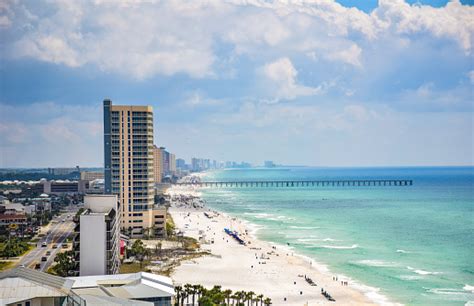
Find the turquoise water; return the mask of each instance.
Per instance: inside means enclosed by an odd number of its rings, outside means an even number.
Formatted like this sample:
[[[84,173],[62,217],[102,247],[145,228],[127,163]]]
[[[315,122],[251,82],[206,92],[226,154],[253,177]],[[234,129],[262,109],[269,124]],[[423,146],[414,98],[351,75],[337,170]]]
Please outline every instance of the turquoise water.
[[[259,227],[257,235],[261,239],[282,244],[289,243],[299,253],[309,256],[322,263],[328,265],[332,272],[344,274],[366,285],[380,288],[380,292],[394,301],[410,305],[464,305],[469,301],[474,301],[474,167],[440,167],[434,168],[306,168],[226,170],[211,172],[205,176],[205,180],[246,180],[369,179],[405,178],[414,180],[414,185],[409,187],[356,187],[278,188],[225,188],[203,189],[203,196],[209,206],[246,220]]]

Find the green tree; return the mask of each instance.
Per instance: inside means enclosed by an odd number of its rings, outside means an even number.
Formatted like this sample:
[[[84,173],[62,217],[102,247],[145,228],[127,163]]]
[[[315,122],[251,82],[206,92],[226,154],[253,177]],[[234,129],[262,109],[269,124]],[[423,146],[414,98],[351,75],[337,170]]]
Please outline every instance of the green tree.
[[[227,302],[227,305],[230,305],[230,301],[232,294],[232,290],[228,289],[226,290],[225,291],[224,289],[223,294]]]
[[[71,272],[75,270],[75,266],[74,253],[73,251],[65,251],[67,252],[62,252],[57,254],[54,260],[57,264],[53,267],[53,271],[58,275],[64,277],[70,276]]]
[[[148,251],[145,246],[143,242],[139,239],[133,243],[133,244],[131,248],[131,253],[139,260],[140,264],[140,268],[142,268],[142,264],[145,258],[148,254]]]
[[[264,301],[264,305],[269,306],[272,304],[271,301],[271,299],[269,298],[265,298]]]
[[[176,296],[175,305],[180,306],[180,299],[182,291],[182,287],[180,286],[176,286],[175,288]]]

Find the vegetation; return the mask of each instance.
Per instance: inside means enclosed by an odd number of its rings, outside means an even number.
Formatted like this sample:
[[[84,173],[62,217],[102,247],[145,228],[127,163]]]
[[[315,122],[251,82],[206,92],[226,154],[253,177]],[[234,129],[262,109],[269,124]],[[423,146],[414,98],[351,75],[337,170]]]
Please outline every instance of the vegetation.
[[[166,225],[165,223],[167,237],[169,238],[174,236],[175,229],[175,225],[173,220],[170,214],[168,214],[166,220]]]
[[[148,269],[145,267],[149,265],[149,261],[145,261],[147,260],[144,261],[139,263],[123,263],[120,265],[120,269],[119,273],[122,274],[130,273],[145,272],[150,272],[150,269]]]
[[[133,244],[130,250],[130,254],[138,259],[140,263],[140,269],[142,266],[143,262],[148,255],[150,255],[148,249],[147,250],[142,240],[138,239]]]
[[[6,241],[1,245],[0,246],[1,247],[0,252],[0,257],[5,257],[7,258],[12,257],[16,257],[21,255],[28,251],[31,247],[28,243],[17,238],[10,238],[10,239]]]
[[[0,271],[3,271],[8,269],[12,266],[14,262],[10,261],[0,261]]]
[[[215,286],[209,290],[200,285],[185,284],[184,286],[175,286],[176,297],[175,306],[181,306],[187,304],[195,305],[196,300],[198,305],[203,306],[233,305],[240,306],[264,306],[262,305],[268,306],[272,304],[270,298],[266,298],[262,295],[256,295],[253,291],[248,292],[242,291],[232,292],[232,290],[222,290],[220,286]]]
[[[76,266],[74,259],[74,252],[72,251],[67,251],[65,252],[61,252],[57,254],[54,260],[57,264],[51,269],[58,275],[64,277],[70,276],[69,274],[70,272],[75,270],[75,266]]]

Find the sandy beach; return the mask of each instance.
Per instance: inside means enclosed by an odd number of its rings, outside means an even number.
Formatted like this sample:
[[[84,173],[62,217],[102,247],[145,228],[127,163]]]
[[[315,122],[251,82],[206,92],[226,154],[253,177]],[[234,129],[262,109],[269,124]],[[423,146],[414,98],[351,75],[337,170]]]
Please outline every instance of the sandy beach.
[[[209,250],[213,254],[184,262],[174,270],[172,277],[177,284],[183,284],[187,283],[198,284],[208,287],[219,285],[226,289],[251,291],[272,298],[272,305],[314,305],[318,304],[363,305],[390,304],[385,297],[377,293],[375,288],[371,291],[343,276],[333,274],[324,266],[319,264],[308,258],[294,254],[290,248],[258,240],[253,234],[251,226],[243,221],[205,207],[195,207],[175,201],[169,211],[173,218],[177,228],[186,236],[192,237],[200,241],[202,250]],[[243,245],[225,232],[224,227],[239,232],[239,235],[247,244]],[[337,302],[330,302],[321,293],[322,288],[328,292]],[[304,277],[311,278],[317,286],[311,285]],[[175,190],[171,190],[172,194],[179,194]]]

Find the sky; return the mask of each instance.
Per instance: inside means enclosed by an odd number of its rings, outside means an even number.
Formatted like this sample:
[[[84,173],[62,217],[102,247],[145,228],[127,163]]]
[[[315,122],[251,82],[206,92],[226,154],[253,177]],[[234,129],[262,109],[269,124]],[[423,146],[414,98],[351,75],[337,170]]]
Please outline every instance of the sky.
[[[329,0],[273,1],[268,0],[196,1],[66,1],[54,0],[42,1],[0,0],[0,167],[30,167],[103,166],[103,143],[102,100],[109,97],[115,104],[152,105],[154,110],[154,141],[182,158],[200,157],[221,160],[248,161],[258,165],[268,159],[280,164],[323,166],[412,166],[473,165],[474,12],[473,1]]]

